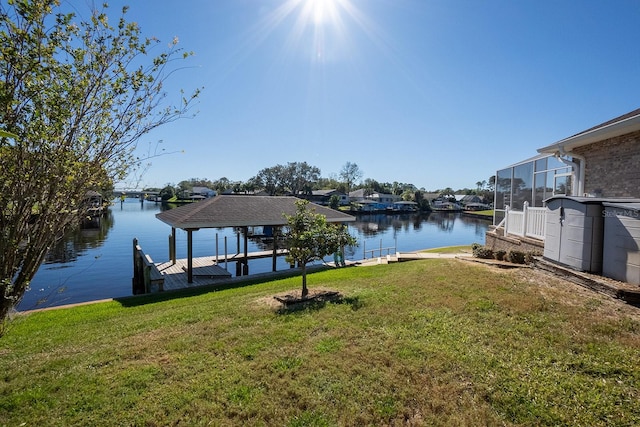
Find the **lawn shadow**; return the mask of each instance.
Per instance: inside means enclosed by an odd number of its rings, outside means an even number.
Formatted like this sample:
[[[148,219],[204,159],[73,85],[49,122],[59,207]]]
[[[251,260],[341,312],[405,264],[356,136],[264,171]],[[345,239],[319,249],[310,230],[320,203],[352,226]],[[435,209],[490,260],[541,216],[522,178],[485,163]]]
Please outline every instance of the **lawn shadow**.
[[[335,304],[346,304],[351,306],[354,311],[360,309],[363,305],[362,301],[357,297],[346,297],[337,291],[319,290],[313,292],[303,298],[298,291],[282,295],[277,295],[272,297],[280,303],[280,307],[276,310],[276,314],[287,314],[307,310],[315,311],[324,308],[328,303]]]
[[[124,307],[133,307],[176,299],[202,295],[207,293],[245,287],[266,282],[294,277],[301,275],[301,270],[297,267],[296,269],[282,270],[275,272],[259,273],[246,276],[227,278],[229,279],[218,279],[211,283],[191,286],[186,288],[136,295],[113,298]],[[307,269],[309,275],[329,269],[324,265],[319,265],[315,266],[309,266]]]
[[[209,293],[245,287],[257,284],[264,283],[263,279],[256,278],[255,280],[247,279],[240,281],[228,282],[217,284],[212,284],[196,286],[189,288],[170,290],[139,295],[120,297],[113,299],[125,307],[133,307],[161,302],[170,300],[197,296]]]

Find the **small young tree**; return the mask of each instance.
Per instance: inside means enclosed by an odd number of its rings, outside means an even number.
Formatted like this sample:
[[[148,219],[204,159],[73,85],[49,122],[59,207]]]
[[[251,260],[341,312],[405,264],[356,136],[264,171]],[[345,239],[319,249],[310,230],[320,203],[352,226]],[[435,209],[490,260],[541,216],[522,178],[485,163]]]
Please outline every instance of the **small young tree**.
[[[356,238],[350,235],[345,227],[341,224],[327,223],[326,217],[308,208],[309,201],[304,200],[296,201],[296,214],[291,216],[285,215],[287,222],[287,230],[284,235],[287,248],[289,252],[286,258],[288,262],[298,264],[302,272],[302,297],[308,296],[306,276],[306,264],[314,260],[319,260],[328,255],[342,249],[345,246],[352,246],[357,243]]]
[[[334,194],[330,197],[329,202],[329,206],[331,209],[338,210],[340,205],[340,198],[338,195]]]

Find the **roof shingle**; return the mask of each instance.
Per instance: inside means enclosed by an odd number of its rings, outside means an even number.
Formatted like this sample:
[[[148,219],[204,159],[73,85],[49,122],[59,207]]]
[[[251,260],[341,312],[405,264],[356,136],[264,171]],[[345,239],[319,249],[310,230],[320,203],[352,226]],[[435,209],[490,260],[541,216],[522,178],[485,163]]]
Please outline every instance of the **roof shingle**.
[[[173,227],[183,229],[216,228],[251,226],[263,226],[267,225],[276,226],[286,225],[284,214],[294,215],[296,211],[296,201],[301,200],[291,196],[257,196],[235,195],[218,195],[218,196],[198,202],[172,209],[156,214],[158,219]],[[325,216],[328,222],[344,222],[355,221],[355,217],[317,204],[310,203],[309,207],[317,213]]]

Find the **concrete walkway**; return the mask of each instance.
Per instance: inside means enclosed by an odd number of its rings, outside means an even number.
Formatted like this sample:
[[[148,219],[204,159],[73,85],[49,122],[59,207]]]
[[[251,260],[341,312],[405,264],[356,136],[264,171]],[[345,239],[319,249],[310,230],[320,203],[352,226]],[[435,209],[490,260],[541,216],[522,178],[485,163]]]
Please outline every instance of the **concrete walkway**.
[[[444,253],[422,252],[417,251],[415,252],[398,252],[394,255],[389,255],[357,261],[353,264],[360,266],[369,266],[414,260],[429,259],[464,259],[473,258],[472,254],[467,252],[451,253]],[[334,263],[330,263],[331,266]]]

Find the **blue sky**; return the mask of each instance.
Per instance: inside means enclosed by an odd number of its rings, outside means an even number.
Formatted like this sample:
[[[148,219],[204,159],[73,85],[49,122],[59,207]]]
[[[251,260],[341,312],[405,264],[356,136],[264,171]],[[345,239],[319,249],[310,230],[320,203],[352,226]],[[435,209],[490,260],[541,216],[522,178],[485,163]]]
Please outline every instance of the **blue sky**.
[[[139,23],[145,36],[154,36],[167,43],[177,36],[181,47],[196,53],[187,63],[190,67],[175,73],[167,86],[170,96],[179,96],[178,90],[203,87],[195,118],[170,123],[145,136],[138,145],[142,154],[160,147],[170,154],[154,158],[140,185],[159,187],[191,178],[246,180],[267,166],[304,161],[320,168],[324,177],[336,175],[347,161],[357,163],[366,178],[409,183],[428,189],[475,187],[475,182],[488,179],[495,170],[536,154],[536,149],[640,107],[640,0],[255,0],[119,1],[109,2],[115,19],[121,4],[130,4],[128,18]]]

